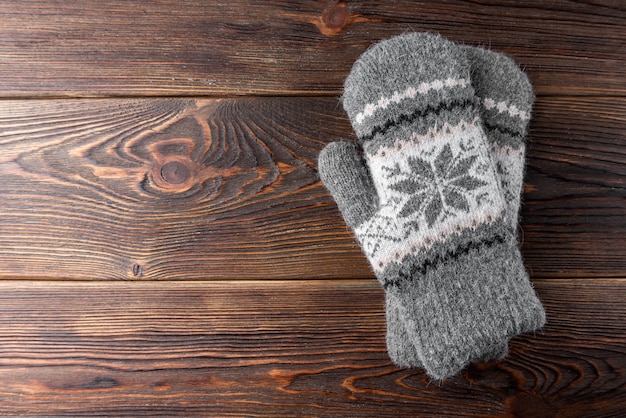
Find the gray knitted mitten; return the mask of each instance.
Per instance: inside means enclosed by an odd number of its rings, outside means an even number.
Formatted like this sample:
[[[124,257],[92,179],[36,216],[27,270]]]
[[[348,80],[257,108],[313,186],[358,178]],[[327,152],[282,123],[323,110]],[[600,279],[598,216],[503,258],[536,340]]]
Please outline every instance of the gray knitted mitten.
[[[348,143],[330,143],[320,155],[319,169],[322,180],[334,197],[347,222],[353,229],[379,280],[389,295],[421,363],[432,377],[441,379],[455,374],[468,364],[496,352],[514,335],[539,328],[545,321],[543,309],[528,280],[507,215],[507,209],[475,104],[468,60],[459,46],[432,34],[409,34],[384,41],[367,50],[356,63],[346,81],[343,102],[363,149],[363,158],[354,144]]]
[[[502,54],[484,49],[464,46],[471,69],[471,83],[478,99],[481,117],[493,160],[496,165],[498,177],[507,207],[507,217],[515,231],[517,226],[523,180],[526,130],[534,100],[534,92],[526,75],[510,58]],[[406,367],[422,367],[418,354],[405,329],[398,310],[399,303],[393,299],[393,294],[389,291],[386,296],[388,352],[394,363]],[[500,347],[495,347],[494,353],[486,353],[484,360],[501,359],[508,353],[508,344],[503,341]]]

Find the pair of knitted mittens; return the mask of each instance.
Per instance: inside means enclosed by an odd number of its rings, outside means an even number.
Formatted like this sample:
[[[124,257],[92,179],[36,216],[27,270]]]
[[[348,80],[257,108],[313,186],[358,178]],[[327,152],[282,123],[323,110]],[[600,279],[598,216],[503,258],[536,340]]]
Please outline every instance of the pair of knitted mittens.
[[[532,87],[525,75],[509,57],[486,50],[458,45],[435,34],[412,33],[385,40],[368,49],[355,63],[345,83],[343,104],[360,144],[337,142],[329,144],[319,155],[319,173],[324,184],[333,196],[346,222],[353,230],[377,277],[385,290],[387,322],[387,346],[390,357],[399,366],[424,368],[433,379],[442,379],[455,375],[472,362],[502,358],[507,354],[509,341],[513,336],[541,328],[545,322],[545,312],[531,285],[523,264],[516,236],[516,230],[524,168],[525,134],[534,98]]]

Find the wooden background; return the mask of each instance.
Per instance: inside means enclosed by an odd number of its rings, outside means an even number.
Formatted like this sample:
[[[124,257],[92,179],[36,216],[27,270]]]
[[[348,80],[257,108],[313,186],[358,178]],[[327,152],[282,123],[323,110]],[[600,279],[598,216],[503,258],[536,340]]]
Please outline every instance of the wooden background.
[[[22,1],[0,0],[0,415],[419,416],[614,417],[626,415],[626,6],[623,1],[428,1],[420,2],[330,1]],[[526,70],[538,94],[530,131],[522,226],[523,253],[536,288],[547,309],[548,323],[543,331],[514,338],[505,361],[476,364],[441,385],[431,382],[422,371],[395,368],[385,355],[383,295],[355,241],[316,174],[317,154],[328,142],[353,135],[339,101],[342,84],[354,61],[372,42],[408,31],[436,31],[453,40],[508,53]]]

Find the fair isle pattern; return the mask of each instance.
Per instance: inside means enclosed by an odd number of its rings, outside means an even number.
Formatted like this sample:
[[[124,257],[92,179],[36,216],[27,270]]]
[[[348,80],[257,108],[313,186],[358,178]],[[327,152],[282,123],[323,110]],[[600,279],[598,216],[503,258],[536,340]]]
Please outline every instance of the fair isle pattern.
[[[397,139],[390,145],[380,148],[373,154],[369,154],[369,158],[372,159],[384,158],[386,156],[390,149],[397,152],[401,152],[405,146],[412,147],[419,146],[419,144],[426,142],[433,141],[444,132],[449,135],[461,135],[466,132],[477,129],[481,121],[479,117],[475,117],[471,122],[466,122],[465,120],[461,120],[457,125],[452,125],[445,121],[441,127],[430,127],[425,133],[421,134],[414,132],[409,136],[408,140],[403,140]]]
[[[491,143],[491,151],[502,188],[504,198],[508,205],[508,209],[507,216],[514,228],[517,221],[517,213],[519,209],[524,172],[525,147],[515,148],[508,146],[501,146],[496,143]]]
[[[373,116],[376,111],[385,109],[391,104],[397,104],[403,101],[403,100],[415,98],[417,94],[426,94],[432,90],[438,91],[443,89],[444,87],[451,88],[457,86],[465,87],[470,84],[469,80],[462,78],[457,79],[449,78],[445,80],[435,80],[431,82],[425,82],[420,84],[416,87],[410,86],[402,92],[395,91],[391,97],[382,97],[375,103],[370,103],[365,106],[363,111],[357,114],[353,120],[358,124],[362,124],[365,118]]]
[[[510,104],[510,105],[503,101],[497,102],[491,98],[483,98],[482,104],[485,109],[489,110],[496,109],[500,113],[506,113],[512,117],[518,117],[524,121],[528,121],[530,118],[530,114],[527,112],[520,109],[514,104]]]
[[[492,222],[504,214],[505,204],[500,193],[493,166],[489,157],[482,129],[475,119],[472,123],[462,122],[456,126],[443,125],[438,131],[434,131],[407,139],[397,139],[389,146],[380,148],[375,154],[366,157],[380,201],[379,211],[356,229],[356,234],[360,240],[364,251],[376,272],[381,272],[390,262],[399,262],[405,255],[418,253],[450,238],[451,234]]]

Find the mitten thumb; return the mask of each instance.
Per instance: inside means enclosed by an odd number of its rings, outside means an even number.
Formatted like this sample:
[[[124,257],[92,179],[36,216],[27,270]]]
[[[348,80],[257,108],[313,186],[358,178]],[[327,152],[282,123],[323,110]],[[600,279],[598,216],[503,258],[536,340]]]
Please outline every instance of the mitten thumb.
[[[375,213],[378,205],[378,198],[368,169],[365,164],[354,143],[348,142],[335,142],[327,145],[319,155],[318,168],[322,182],[332,195],[349,227],[355,229]]]

